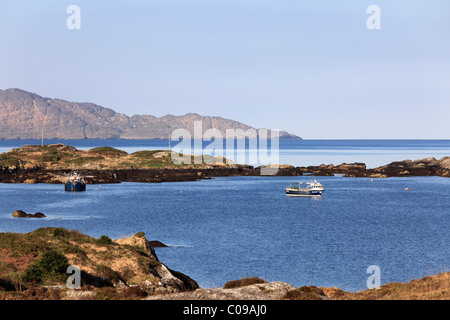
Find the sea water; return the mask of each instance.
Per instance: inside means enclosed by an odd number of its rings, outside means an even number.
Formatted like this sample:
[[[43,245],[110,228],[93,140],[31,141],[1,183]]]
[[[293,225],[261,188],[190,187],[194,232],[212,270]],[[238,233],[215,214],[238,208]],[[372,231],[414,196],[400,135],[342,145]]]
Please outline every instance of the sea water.
[[[112,238],[125,237],[143,230],[150,240],[160,240],[171,247],[155,249],[159,259],[171,268],[189,275],[203,287],[218,287],[231,280],[252,276],[261,277],[268,281],[285,281],[294,285],[336,286],[349,291],[366,289],[369,266],[379,266],[381,283],[405,281],[446,271],[450,268],[450,179],[441,177],[409,177],[380,179],[331,177],[316,177],[326,188],[322,198],[294,198],[285,196],[284,188],[292,182],[308,181],[308,177],[268,177],[224,177],[192,182],[147,183],[128,183],[105,185],[89,185],[85,193],[66,193],[62,185],[35,184],[0,184],[0,232],[27,232],[47,226],[75,229],[95,237],[106,235]],[[439,159],[450,154],[450,140],[280,140],[280,163],[299,165],[338,164],[344,162],[363,162],[373,167],[400,160],[433,157]],[[168,149],[168,141],[158,140],[129,141],[119,140],[73,140],[67,141],[49,140],[44,143],[65,143],[83,150],[104,146],[116,147],[130,153],[142,150]],[[48,216],[43,219],[19,219],[11,217],[12,212],[19,209],[29,213],[42,212]],[[39,144],[39,141],[0,141],[0,152],[27,144]],[[239,152],[254,152],[250,150],[235,150]]]
[[[221,177],[191,182],[147,183],[128,183],[105,185],[89,185],[85,193],[65,193],[63,185],[35,184],[0,184],[0,232],[27,232],[46,226],[74,229],[95,237],[106,235],[112,238],[128,237],[142,230],[150,240],[159,240],[171,247],[155,249],[159,259],[170,268],[187,274],[204,287],[218,287],[231,280],[254,276],[270,281],[284,281],[294,285],[336,286],[345,290],[354,291],[365,289],[368,277],[367,268],[373,265],[379,266],[381,284],[398,281],[406,282],[412,279],[447,271],[450,265],[450,179],[441,177],[420,177],[376,179],[333,177],[316,177],[326,188],[322,198],[285,197],[284,187],[292,182],[307,181],[309,177]],[[42,212],[48,217],[43,219],[18,219],[11,216],[12,212],[19,209],[29,213]]]

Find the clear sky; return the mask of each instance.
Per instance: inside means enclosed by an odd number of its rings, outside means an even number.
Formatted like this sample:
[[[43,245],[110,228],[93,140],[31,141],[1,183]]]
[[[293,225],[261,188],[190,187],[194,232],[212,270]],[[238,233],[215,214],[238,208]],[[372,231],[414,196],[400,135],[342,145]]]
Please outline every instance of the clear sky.
[[[78,1],[30,1],[0,1],[0,89],[18,88],[49,97],[81,102],[92,102],[125,114],[180,115],[190,112],[234,119],[255,127],[285,130],[308,139],[450,139],[450,0],[352,0],[348,1],[324,0],[320,1],[280,0],[206,0]],[[81,8],[81,30],[68,30],[66,8],[73,3]],[[366,25],[368,5],[377,4],[381,10],[381,30],[369,30]]]

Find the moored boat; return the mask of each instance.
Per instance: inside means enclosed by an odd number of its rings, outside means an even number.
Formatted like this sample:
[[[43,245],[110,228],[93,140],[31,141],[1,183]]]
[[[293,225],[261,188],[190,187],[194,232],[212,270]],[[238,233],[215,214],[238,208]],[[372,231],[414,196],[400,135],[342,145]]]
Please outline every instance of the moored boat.
[[[65,184],[65,191],[85,191],[86,189],[86,184],[84,180],[75,173],[74,173]]]
[[[314,178],[314,181],[304,183],[302,182],[292,184],[288,187],[286,187],[286,196],[308,196],[315,197],[313,196],[319,197],[323,195],[324,189],[322,185]]]

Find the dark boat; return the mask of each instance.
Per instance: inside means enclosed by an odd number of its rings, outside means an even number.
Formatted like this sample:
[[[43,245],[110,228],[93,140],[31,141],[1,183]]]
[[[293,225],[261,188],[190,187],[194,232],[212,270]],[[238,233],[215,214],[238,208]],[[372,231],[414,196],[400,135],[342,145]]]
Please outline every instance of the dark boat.
[[[81,191],[85,191],[86,189],[86,184],[84,180],[75,173],[75,174],[71,176],[67,182],[65,184],[65,191],[74,191],[76,192]]]

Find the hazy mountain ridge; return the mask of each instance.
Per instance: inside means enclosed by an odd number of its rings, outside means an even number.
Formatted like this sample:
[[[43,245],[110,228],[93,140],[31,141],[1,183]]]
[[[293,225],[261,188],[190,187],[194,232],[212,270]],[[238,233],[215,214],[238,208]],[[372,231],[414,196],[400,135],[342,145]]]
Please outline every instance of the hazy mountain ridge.
[[[18,89],[0,90],[0,139],[40,139],[43,131],[45,139],[167,139],[170,133],[179,128],[186,128],[193,134],[194,121],[202,121],[203,131],[212,128],[219,129],[224,136],[227,129],[240,129],[244,130],[252,129],[252,127],[236,121],[219,117],[209,116],[202,116],[191,112],[182,116],[166,115],[162,117],[157,117],[150,115],[135,115],[130,117],[124,114],[118,113],[111,109],[91,103],[70,102],[66,100],[45,98],[37,94]],[[284,131],[280,131],[280,139],[302,139],[297,136]]]

